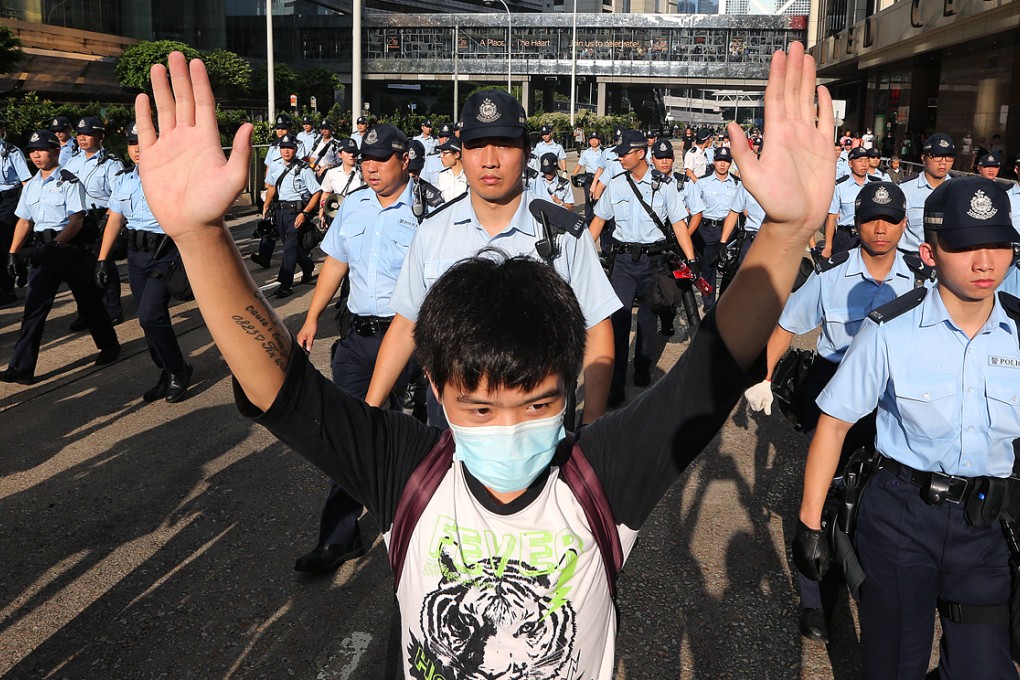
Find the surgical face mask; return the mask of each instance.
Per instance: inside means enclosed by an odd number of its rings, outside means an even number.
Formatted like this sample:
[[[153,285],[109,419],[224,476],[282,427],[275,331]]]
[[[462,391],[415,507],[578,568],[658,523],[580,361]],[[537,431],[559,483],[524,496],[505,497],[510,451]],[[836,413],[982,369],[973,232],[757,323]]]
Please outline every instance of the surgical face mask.
[[[454,459],[462,461],[472,475],[487,487],[498,492],[507,493],[526,489],[550,464],[560,441],[565,438],[564,420],[565,408],[556,415],[546,418],[528,421],[508,426],[490,426],[468,427],[449,424],[456,444]]]

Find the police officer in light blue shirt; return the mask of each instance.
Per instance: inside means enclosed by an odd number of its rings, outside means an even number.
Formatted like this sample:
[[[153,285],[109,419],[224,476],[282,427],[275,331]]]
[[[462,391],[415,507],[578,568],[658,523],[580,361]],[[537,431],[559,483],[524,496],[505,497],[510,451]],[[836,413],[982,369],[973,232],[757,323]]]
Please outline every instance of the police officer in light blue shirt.
[[[848,157],[850,173],[837,179],[825,227],[825,244],[821,255],[826,258],[858,246],[859,242],[855,229],[855,203],[861,188],[870,182],[881,180],[868,174],[869,162],[866,150],[862,146],[851,150]]]
[[[297,336],[298,343],[310,352],[318,329],[318,320],[346,278],[350,287],[340,338],[334,346],[331,365],[334,383],[356,398],[363,399],[366,395],[383,337],[394,315],[392,300],[395,285],[410,244],[419,224],[413,209],[412,185],[408,173],[408,138],[393,125],[381,124],[367,129],[361,148],[363,173],[368,184],[348,194],[320,246],[326,255],[306,319]],[[295,570],[308,573],[329,573],[346,561],[365,553],[358,522],[363,507],[333,482],[321,516],[317,547],[297,560]],[[388,395],[387,402],[391,408],[400,409],[400,397],[394,392]],[[398,384],[401,389],[408,383],[409,369],[405,366]]]
[[[440,146],[448,142],[454,135],[454,126],[448,123],[445,123],[440,126],[438,133],[438,141],[433,147],[432,152],[427,152],[424,158],[424,165],[420,175],[422,180],[432,185],[437,186],[438,178],[438,174],[443,171],[444,167],[439,149]]]
[[[552,153],[556,156],[559,169],[566,171],[565,151],[561,145],[553,139],[553,131],[551,126],[546,125],[541,128],[540,132],[541,140],[534,145],[529,162],[529,166],[536,172],[540,172],[540,158],[547,153]]]
[[[77,176],[84,188],[86,196],[85,201],[87,214],[98,225],[104,225],[109,201],[118,174],[123,171],[123,163],[104,148],[105,127],[99,118],[86,116],[79,119],[75,127],[79,149],[67,162],[63,168]],[[121,304],[120,273],[112,259],[108,264],[107,287],[104,292],[104,303],[115,326],[123,320],[123,309]],[[80,314],[70,327],[71,332],[77,332],[85,329],[84,320]],[[96,239],[100,238],[100,234],[93,234]]]
[[[1010,208],[1011,220],[1014,227],[1020,231],[1020,183],[1014,183],[1007,192],[1010,200]],[[1014,166],[1014,172],[1016,177],[1020,178],[1020,158]]]
[[[1019,491],[1010,475],[1016,463],[1013,441],[1020,436],[1020,384],[1016,374],[1020,359],[1020,300],[995,291],[1011,265],[1012,243],[1020,238],[1008,219],[1008,196],[993,182],[983,178],[958,178],[935,189],[924,204],[925,241],[920,246],[921,259],[938,270],[938,286],[915,290],[872,312],[852,343],[836,373],[817,400],[822,413],[808,456],[799,526],[793,552],[799,571],[813,578],[827,572],[830,551],[820,528],[821,509],[839,458],[842,441],[851,425],[877,408],[877,470],[867,484],[859,506],[854,540],[863,573],[859,607],[864,678],[924,677],[928,669],[936,609],[940,615],[942,635],[938,671],[941,680],[1018,677],[1010,656],[1008,603],[1010,596],[1009,552],[999,517]]]
[[[425,149],[426,157],[436,152],[439,142],[432,135],[433,125],[431,119],[427,119],[420,125],[421,133],[413,138],[421,143]]]
[[[714,306],[716,298],[716,289],[717,267],[720,249],[720,242],[725,219],[728,215],[740,182],[728,172],[733,161],[729,147],[720,147],[715,151],[713,163],[713,173],[693,183],[692,192],[696,193],[705,208],[691,217],[690,228],[693,242],[701,263],[703,276],[712,287],[712,292],[702,295],[704,307],[706,312]]]
[[[527,182],[527,189],[537,198],[550,200],[556,204],[572,210],[574,205],[573,190],[569,181],[558,174],[557,159],[554,153],[547,153],[540,158],[540,174]]]
[[[110,216],[100,249],[96,270],[96,285],[103,288],[110,273],[108,267],[109,255],[122,228],[127,223],[128,270],[130,287],[136,303],[139,322],[144,334],[150,357],[160,372],[156,385],[143,393],[143,401],[150,402],[161,399],[173,404],[183,399],[191,383],[193,368],[185,359],[173,329],[169,310],[170,296],[167,285],[167,274],[174,259],[178,257],[176,247],[153,216],[141,185],[138,167],[140,159],[137,125],[133,123],[127,137],[128,153],[135,166],[118,174],[109,204]]]
[[[947,134],[937,133],[927,138],[924,143],[922,156],[923,170],[917,177],[905,180],[900,186],[907,198],[907,230],[900,248],[908,252],[917,252],[923,239],[923,213],[925,201],[932,191],[943,183],[952,179],[949,175],[955,160],[956,150],[952,138]]]
[[[343,148],[343,143],[332,135],[332,123],[327,119],[322,119],[319,124],[319,134],[314,145],[305,147],[309,153],[307,161],[321,183],[328,170],[342,164],[341,155]]]
[[[302,147],[310,155],[312,151],[318,144],[320,136],[316,131],[314,127],[314,122],[311,116],[304,116],[302,119],[302,131],[298,132],[295,136]]]
[[[650,369],[654,348],[657,317],[647,300],[648,289],[665,251],[678,249],[693,266],[695,252],[687,228],[688,212],[674,182],[661,180],[658,172],[649,168],[646,160],[647,150],[645,135],[639,130],[625,130],[616,150],[624,172],[611,179],[595,208],[595,216],[590,225],[593,238],[598,239],[606,222],[613,219],[616,225],[609,247],[612,263],[610,281],[623,307],[612,315],[612,321],[615,346],[615,360],[609,402],[611,407],[624,401],[632,310],[635,299],[639,300],[633,383],[637,386],[647,386],[650,382]]]
[[[61,116],[57,116],[51,120],[50,124],[47,129],[55,134],[61,146],[59,159],[59,163],[62,167],[66,167],[67,162],[80,151],[76,138],[72,134],[72,126],[68,118]]]
[[[300,145],[294,137],[288,134],[280,138],[279,144],[281,163],[274,163],[266,177],[266,206],[277,200],[275,217],[278,236],[284,241],[283,257],[277,278],[279,285],[275,295],[278,299],[291,296],[294,276],[296,266],[300,266],[302,271],[301,283],[311,284],[314,264],[302,243],[301,235],[304,229],[316,228],[311,221],[318,209],[321,187],[314,173],[306,162],[295,156]],[[268,253],[259,253],[260,258],[268,259],[271,249]],[[268,206],[263,213],[263,219],[267,216]]]
[[[30,232],[35,249],[30,258],[28,288],[20,333],[7,369],[0,374],[0,382],[34,383],[34,375],[45,323],[60,285],[66,282],[73,294],[100,353],[94,362],[101,367],[117,360],[121,348],[109,317],[103,306],[100,292],[93,283],[94,258],[90,254],[81,231],[83,225],[85,193],[80,181],[69,173],[62,173],[58,163],[60,145],[55,135],[47,130],[38,130],[32,134],[27,146],[32,162],[40,170],[25,186],[15,212],[19,219],[7,260],[8,274],[14,276],[16,254],[28,242]]]
[[[364,116],[359,116],[356,120],[356,130],[349,136],[357,142],[360,149],[364,135],[368,127],[368,119]]]
[[[589,135],[588,140],[589,146],[581,152],[572,174],[585,196],[585,215],[589,223],[594,215],[594,201],[591,194],[593,182],[596,174],[602,166],[606,151],[601,145],[599,134],[593,131]]]
[[[890,177],[880,169],[881,159],[881,153],[878,148],[874,147],[867,150],[867,154],[869,161],[869,171],[868,169],[869,178],[874,178],[878,180],[887,182],[891,181]]]
[[[271,141],[264,163],[267,176],[274,166],[282,163],[279,146],[280,140],[283,136],[289,134],[292,127],[292,123],[289,117],[283,113],[277,116],[274,128],[276,138]],[[294,136],[296,144],[296,157],[302,159],[309,155],[309,150]]]
[[[15,212],[23,186],[31,177],[24,155],[20,149],[6,140],[6,122],[0,115],[0,253],[8,253],[13,238],[15,226],[18,219]],[[5,305],[16,300],[14,289],[18,276],[10,277],[4,267],[0,274],[0,305]]]

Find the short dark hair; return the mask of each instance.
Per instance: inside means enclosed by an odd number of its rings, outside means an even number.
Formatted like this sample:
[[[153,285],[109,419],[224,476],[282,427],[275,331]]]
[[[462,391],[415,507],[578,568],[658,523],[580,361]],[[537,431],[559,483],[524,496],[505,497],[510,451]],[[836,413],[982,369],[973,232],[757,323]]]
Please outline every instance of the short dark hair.
[[[550,375],[562,375],[569,387],[579,374],[585,350],[586,330],[583,313],[570,286],[548,265],[525,256],[510,257],[497,249],[485,249],[476,256],[454,265],[431,287],[422,304],[414,332],[419,362],[439,391],[448,383],[469,391],[477,389],[483,377],[489,389],[533,389]]]

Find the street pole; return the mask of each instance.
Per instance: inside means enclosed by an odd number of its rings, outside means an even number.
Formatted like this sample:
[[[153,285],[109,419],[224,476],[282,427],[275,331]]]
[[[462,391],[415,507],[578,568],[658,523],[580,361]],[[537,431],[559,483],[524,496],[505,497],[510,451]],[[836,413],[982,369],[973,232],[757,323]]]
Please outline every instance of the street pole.
[[[511,14],[508,4],[503,0],[483,0],[483,4],[491,7],[495,2],[499,2],[503,6],[507,13],[508,21],[507,48],[508,72],[507,89],[508,93],[512,95],[511,86],[512,88],[512,54],[511,50],[512,40],[512,21]]]
[[[459,96],[459,26],[455,25],[454,41],[453,45],[454,55],[453,54],[454,68],[453,99],[453,120],[457,122],[459,114],[458,108]]]
[[[361,61],[362,53],[362,0],[353,0],[352,73],[351,104],[351,131],[356,130],[356,121],[362,110],[362,65]]]
[[[570,123],[572,129],[575,124],[576,96],[576,74],[577,20],[577,0],[574,0],[573,5],[572,47],[571,81],[570,116]]]
[[[276,111],[275,108],[275,92],[274,59],[273,24],[272,0],[266,0],[266,29],[267,51],[268,108],[268,116],[271,123],[275,120]]]

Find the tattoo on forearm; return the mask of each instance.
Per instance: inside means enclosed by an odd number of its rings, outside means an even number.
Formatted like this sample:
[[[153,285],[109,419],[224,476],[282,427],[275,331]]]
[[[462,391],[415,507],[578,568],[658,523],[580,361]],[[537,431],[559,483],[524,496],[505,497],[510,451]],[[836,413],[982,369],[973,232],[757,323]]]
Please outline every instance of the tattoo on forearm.
[[[232,319],[236,325],[254,341],[258,343],[265,352],[281,370],[286,371],[289,363],[289,338],[281,331],[268,311],[268,305],[260,293],[256,291],[255,298],[260,305],[250,304],[245,309],[246,314],[234,314]]]

